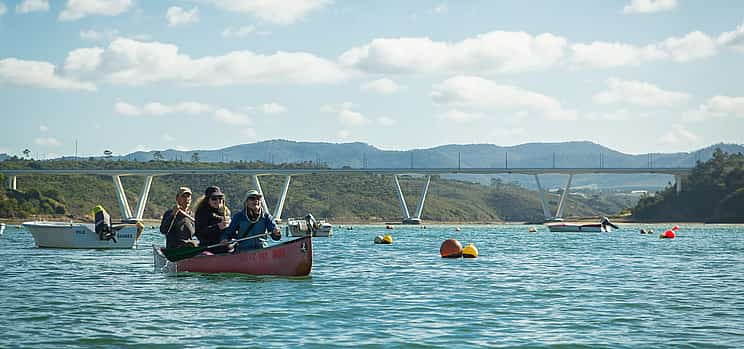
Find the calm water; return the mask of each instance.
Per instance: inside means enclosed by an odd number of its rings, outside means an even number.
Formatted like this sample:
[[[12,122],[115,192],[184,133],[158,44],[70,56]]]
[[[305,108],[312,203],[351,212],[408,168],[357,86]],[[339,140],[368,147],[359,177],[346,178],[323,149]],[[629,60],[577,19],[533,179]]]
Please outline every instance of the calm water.
[[[449,227],[395,227],[393,245],[374,245],[373,238],[386,231],[378,227],[354,227],[353,231],[336,228],[335,237],[314,239],[314,266],[310,277],[293,278],[190,274],[171,276],[153,273],[150,244],[163,239],[155,230],[146,230],[137,250],[70,250],[36,249],[29,233],[10,226],[0,238],[0,301],[0,347],[177,347],[440,348],[469,347],[608,348],[652,348],[744,347],[744,227],[684,225],[674,241],[638,234],[639,226],[624,225],[622,230],[611,233],[549,233],[541,226],[538,233],[527,233],[527,226],[491,226],[463,227],[460,233]],[[452,260],[438,258],[440,242],[451,237],[476,244],[480,258]],[[659,232],[664,226],[645,226]]]

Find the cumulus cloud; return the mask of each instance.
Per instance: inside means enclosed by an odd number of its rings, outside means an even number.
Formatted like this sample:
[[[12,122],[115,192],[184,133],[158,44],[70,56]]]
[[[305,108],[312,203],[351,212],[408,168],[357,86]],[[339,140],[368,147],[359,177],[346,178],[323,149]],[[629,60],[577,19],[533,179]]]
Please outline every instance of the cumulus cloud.
[[[16,12],[19,13],[41,12],[45,12],[49,10],[49,4],[47,0],[24,0],[16,6]]]
[[[166,17],[169,26],[173,27],[174,26],[181,25],[198,22],[199,20],[199,16],[198,7],[194,7],[191,11],[187,11],[180,7],[176,6],[173,6],[168,8],[166,15]]]
[[[663,41],[660,45],[674,61],[681,62],[685,62],[697,59],[713,56],[717,53],[717,44],[715,40],[702,32],[697,31],[686,34],[683,38],[672,37]]]
[[[493,81],[473,76],[456,76],[434,86],[431,95],[434,103],[454,109],[463,110],[469,113],[519,113],[538,116],[553,120],[573,120],[577,118],[577,112],[564,109],[559,101],[552,97],[520,88],[515,86],[498,84]]]
[[[361,113],[353,110],[354,106],[351,102],[347,102],[337,105],[326,105],[321,108],[321,112],[335,113],[342,124],[350,126],[358,126],[367,124],[371,121]]]
[[[623,80],[616,78],[611,78],[607,80],[608,90],[597,93],[593,97],[593,102],[601,104],[629,104],[641,106],[660,107],[674,107],[686,102],[690,97],[687,93],[662,90],[655,85],[641,81]]]
[[[4,15],[7,11],[7,9],[6,5],[2,2],[0,2],[0,16]]]
[[[68,0],[66,6],[61,12],[58,18],[61,21],[75,21],[88,16],[98,15],[107,16],[116,16],[128,10],[133,5],[132,0]]]
[[[65,66],[65,70],[69,72],[89,72],[94,71],[101,65],[101,56],[103,52],[103,49],[96,47],[92,48],[83,48],[74,50],[69,53],[66,59]]]
[[[394,81],[390,79],[386,78],[382,78],[365,83],[360,87],[364,91],[372,91],[380,94],[387,95],[392,94],[400,90],[400,86]]]
[[[338,59],[343,65],[374,73],[396,73],[463,72],[476,72],[481,74],[512,73],[542,69],[549,67],[563,57],[567,39],[548,33],[533,36],[523,32],[494,31],[453,43],[439,42],[426,38],[375,39],[368,44],[350,49],[342,54]]]
[[[228,109],[224,108],[220,108],[214,111],[213,117],[215,121],[225,124],[235,126],[244,126],[250,124],[251,120],[248,116],[240,113],[234,112]]]
[[[56,138],[52,137],[39,137],[34,140],[35,144],[43,146],[58,146],[61,144],[60,143]]]
[[[145,104],[141,107],[124,102],[115,102],[114,109],[118,114],[134,116],[141,115],[149,115],[156,116],[170,114],[189,114],[193,115],[207,113],[215,109],[215,108],[207,104],[189,101],[175,104],[166,104],[158,102],[150,102]]]
[[[277,1],[255,0],[210,0],[217,8],[228,11],[252,15],[262,20],[281,25],[289,25],[306,16],[311,12],[322,8],[331,2],[330,0],[291,0]]]
[[[644,14],[660,12],[674,10],[677,6],[677,0],[632,0],[630,4],[626,5],[623,9],[623,13],[629,14],[640,13]]]
[[[4,84],[2,83],[24,86],[57,89],[80,90],[94,91],[97,88],[93,84],[79,81],[58,75],[55,71],[55,66],[51,63],[40,61],[33,61],[21,60],[13,58],[0,59],[0,84]]]
[[[107,80],[114,84],[137,85],[159,82],[173,82],[185,85],[204,85],[211,86],[278,83],[300,84],[331,83],[347,79],[351,74],[335,63],[304,52],[278,52],[271,55],[262,55],[247,51],[235,51],[219,56],[208,56],[195,59],[179,52],[178,46],[156,42],[144,42],[126,38],[118,38],[110,43],[101,55],[101,62],[98,72]]]
[[[119,36],[119,31],[114,29],[99,31],[92,29],[87,30],[81,30],[80,35],[81,39],[91,41],[110,41],[114,39]]]
[[[744,118],[744,97],[718,96],[714,96],[708,100],[705,104],[700,105],[697,110],[688,111],[685,115],[685,119],[689,121],[700,121],[713,118],[728,117],[733,117]]]
[[[660,139],[660,143],[666,145],[687,145],[698,142],[699,138],[696,134],[679,124],[674,124],[669,131],[666,132]]]
[[[221,32],[222,37],[231,38],[243,38],[248,36],[255,32],[256,28],[252,25],[247,26],[237,27],[229,27],[225,29]]]
[[[717,42],[721,45],[733,48],[740,51],[744,52],[744,24],[740,24],[742,25],[737,26],[735,30],[729,32],[725,32],[719,35]]]
[[[273,103],[264,104],[262,105],[262,109],[264,113],[269,114],[276,114],[285,112],[287,109],[286,107],[282,105],[275,102],[271,102]]]

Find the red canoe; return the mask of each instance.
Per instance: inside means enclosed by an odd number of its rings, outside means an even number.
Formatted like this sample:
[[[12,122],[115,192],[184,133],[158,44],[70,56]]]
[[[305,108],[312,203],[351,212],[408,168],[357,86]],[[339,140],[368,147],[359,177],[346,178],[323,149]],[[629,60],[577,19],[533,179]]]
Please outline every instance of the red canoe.
[[[154,264],[156,272],[190,272],[213,273],[238,273],[258,275],[305,276],[310,273],[312,266],[312,238],[307,236],[263,249],[258,249],[234,254],[202,255],[173,262],[167,260],[160,247],[153,245]]]

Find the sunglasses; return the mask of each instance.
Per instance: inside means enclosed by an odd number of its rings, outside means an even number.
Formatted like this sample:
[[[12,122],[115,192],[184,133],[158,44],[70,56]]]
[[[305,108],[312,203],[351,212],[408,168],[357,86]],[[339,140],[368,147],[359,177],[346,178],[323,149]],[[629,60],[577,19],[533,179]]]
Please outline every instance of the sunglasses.
[[[220,201],[224,200],[224,197],[220,197],[216,196],[214,197],[210,197],[210,200],[215,201]]]
[[[257,196],[251,196],[247,198],[250,200],[260,200],[261,197]]]

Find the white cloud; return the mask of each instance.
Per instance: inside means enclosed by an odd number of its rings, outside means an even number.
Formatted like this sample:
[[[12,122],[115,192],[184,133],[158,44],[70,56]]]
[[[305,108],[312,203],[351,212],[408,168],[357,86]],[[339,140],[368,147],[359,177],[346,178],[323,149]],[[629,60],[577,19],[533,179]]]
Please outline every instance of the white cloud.
[[[87,30],[81,30],[79,35],[82,39],[90,41],[110,41],[114,39],[119,36],[119,31],[114,29],[99,31],[92,29]]]
[[[311,12],[322,8],[332,2],[329,0],[288,0],[278,1],[256,0],[210,0],[216,7],[226,11],[250,14],[262,20],[273,23],[283,25],[289,25],[304,17]]]
[[[646,82],[623,80],[616,78],[611,78],[607,80],[608,90],[598,93],[593,96],[593,102],[601,104],[629,104],[641,106],[662,107],[673,107],[685,103],[690,97],[687,93],[662,90],[655,85]]]
[[[382,116],[384,117],[379,117],[377,120],[378,123],[383,126],[392,126],[396,124],[397,122],[397,121],[391,118]]]
[[[483,118],[483,114],[481,113],[466,112],[461,110],[455,109],[451,109],[441,116],[442,119],[453,122],[461,123],[465,123],[477,120]]]
[[[12,58],[9,58],[0,60],[0,84],[4,83],[25,86],[58,89],[83,90],[93,91],[97,89],[94,84],[78,81],[57,75],[53,64],[41,61],[29,61]]]
[[[699,137],[695,134],[681,125],[677,124],[673,124],[671,129],[664,134],[659,140],[660,143],[666,145],[686,145],[688,146],[692,143],[698,143]]]
[[[94,48],[82,48],[71,51],[68,55],[64,66],[66,71],[75,72],[89,72],[94,71],[101,65],[101,56],[104,50],[95,46]]]
[[[674,10],[677,6],[677,0],[632,0],[630,4],[625,6],[622,12],[628,14],[637,13],[653,13]]]
[[[714,96],[708,100],[708,102],[699,106],[698,110],[688,111],[685,115],[685,119],[688,121],[702,121],[713,118],[730,116],[744,118],[744,97]]]
[[[717,45],[715,40],[702,32],[696,31],[688,34],[681,38],[672,37],[663,41],[660,46],[667,52],[672,59],[678,62],[684,62],[716,55]]]
[[[114,108],[115,112],[119,114],[132,116],[141,115],[142,112],[141,112],[139,108],[131,104],[124,102],[116,102],[114,106]]]
[[[187,11],[180,7],[176,6],[173,6],[168,8],[166,15],[166,17],[169,26],[173,27],[174,26],[181,25],[198,22],[199,20],[199,16],[198,7],[194,7],[191,11]]]
[[[224,124],[236,126],[242,126],[250,124],[250,120],[248,116],[238,113],[231,111],[225,108],[220,108],[215,111],[213,115],[214,120]]]
[[[39,137],[34,140],[35,144],[43,146],[58,146],[61,144],[60,143],[56,138],[52,137]]]
[[[221,56],[211,56],[195,59],[181,53],[176,45],[153,42],[143,42],[126,38],[117,38],[103,52],[100,72],[113,84],[138,85],[157,82],[173,82],[185,85],[215,86],[247,84],[291,83],[298,84],[331,83],[349,78],[350,74],[335,63],[305,52],[277,52],[271,55],[261,55],[246,51],[233,51]]]
[[[229,27],[223,30],[221,34],[223,37],[230,38],[243,38],[248,36],[255,32],[256,28],[252,25],[248,26],[236,27]]]
[[[387,78],[383,78],[364,83],[361,87],[362,90],[367,91],[372,91],[380,94],[387,95],[392,94],[400,90],[400,86],[394,81]]]
[[[1,2],[0,3],[0,16],[4,15],[7,11],[7,8],[5,4]]]
[[[44,125],[40,125],[39,130],[44,133],[45,131],[46,133],[49,129],[48,127]]]
[[[189,114],[193,115],[207,113],[214,109],[212,106],[201,103],[189,101],[171,105],[156,102],[151,102],[147,103],[141,107],[124,102],[117,102],[114,107],[115,111],[120,114],[133,116],[140,115],[149,115],[156,116],[170,114]]]
[[[132,0],[68,0],[65,8],[63,9],[58,18],[61,21],[75,21],[84,17],[93,15],[114,16],[118,15],[128,10],[132,4]]]
[[[535,36],[522,32],[493,31],[454,43],[439,42],[426,38],[410,38],[376,39],[363,46],[351,48],[340,56],[339,60],[343,65],[369,72],[398,73],[417,72],[421,73],[440,72],[468,72],[481,74],[514,73],[548,68],[563,57],[567,39],[547,33]]]
[[[371,121],[361,113],[353,110],[354,106],[351,102],[345,102],[339,105],[326,105],[321,108],[321,112],[326,112],[333,113],[337,114],[338,120],[343,124],[350,126],[357,126],[367,124]]]
[[[744,52],[744,24],[740,24],[742,25],[737,26],[735,30],[729,32],[725,32],[719,35],[717,42],[721,45],[727,46],[738,50]]]
[[[495,113],[525,113],[529,115],[535,115],[553,120],[573,120],[577,118],[577,112],[564,109],[559,101],[552,97],[509,85],[500,85],[490,80],[472,76],[457,76],[448,79],[441,83],[433,86],[431,95],[434,103],[455,109],[463,109],[467,112],[476,113],[482,112]]]
[[[16,6],[16,12],[19,13],[41,12],[45,12],[49,10],[49,4],[47,0],[24,0]]]
[[[284,113],[287,109],[286,107],[282,105],[275,102],[271,102],[273,103],[263,104],[262,106],[263,113],[270,114]]]

